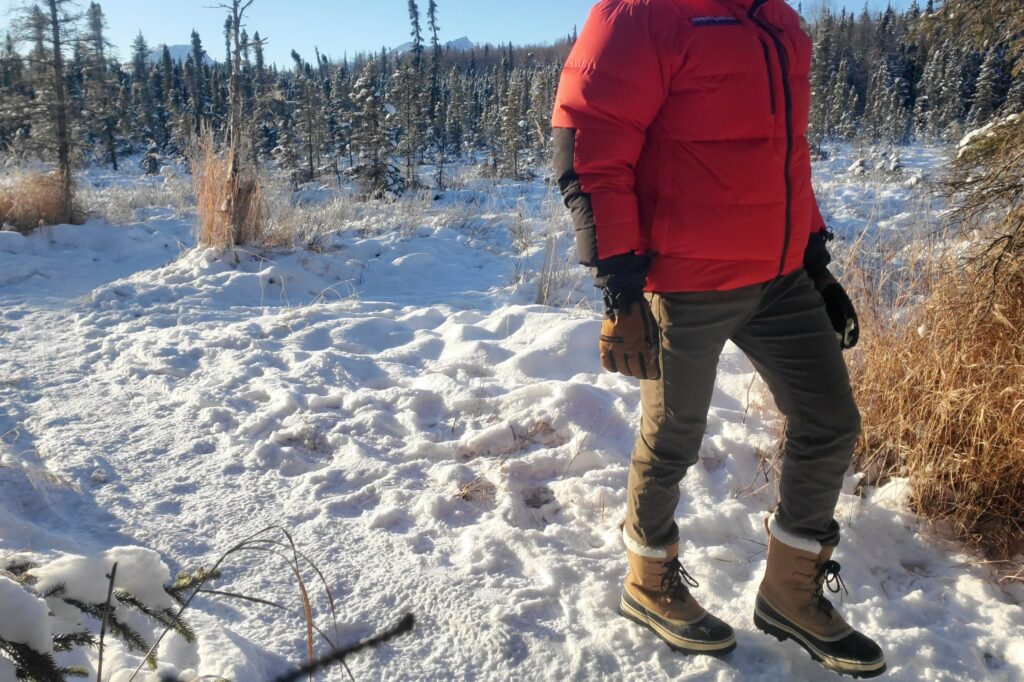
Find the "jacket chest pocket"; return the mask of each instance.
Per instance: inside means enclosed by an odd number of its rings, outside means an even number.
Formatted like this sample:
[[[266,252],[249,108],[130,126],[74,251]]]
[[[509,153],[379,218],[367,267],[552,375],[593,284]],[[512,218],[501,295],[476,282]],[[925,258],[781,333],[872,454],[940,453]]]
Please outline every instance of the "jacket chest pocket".
[[[706,141],[771,137],[774,127],[775,113],[778,109],[775,90],[777,80],[770,46],[765,43],[756,28],[743,24],[696,27],[692,29],[685,62],[672,81],[668,100],[662,112],[665,127],[681,140]]]

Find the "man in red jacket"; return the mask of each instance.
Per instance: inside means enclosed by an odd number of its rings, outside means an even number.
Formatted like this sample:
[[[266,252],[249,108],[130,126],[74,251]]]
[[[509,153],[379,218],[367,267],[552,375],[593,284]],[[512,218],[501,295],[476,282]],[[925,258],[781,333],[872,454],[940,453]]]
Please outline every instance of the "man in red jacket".
[[[782,0],[603,0],[595,6],[564,67],[553,117],[556,177],[574,221],[581,263],[593,268],[608,307],[600,341],[602,364],[609,370],[640,378],[643,415],[629,473],[627,520],[624,527],[629,569],[618,610],[683,652],[721,655],[736,647],[733,629],[701,608],[690,590],[698,585],[679,562],[679,531],[674,519],[682,476],[698,460],[720,354],[728,339],[743,350],[766,381],[788,424],[778,509],[767,523],[769,540],[766,570],[755,604],[754,625],[774,637],[793,639],[828,669],[868,678],[886,670],[879,646],[849,626],[823,594],[840,589],[839,564],[831,559],[841,533],[833,514],[861,424],[841,350],[857,343],[858,322],[850,299],[829,272],[828,233],[814,197],[806,132],[810,98],[809,71],[812,47],[796,13]]]

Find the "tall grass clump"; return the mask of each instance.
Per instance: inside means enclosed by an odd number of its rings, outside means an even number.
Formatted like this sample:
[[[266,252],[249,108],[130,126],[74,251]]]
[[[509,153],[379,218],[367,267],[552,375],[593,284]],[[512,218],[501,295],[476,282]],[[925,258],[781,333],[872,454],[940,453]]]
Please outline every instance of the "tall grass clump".
[[[569,232],[566,224],[567,218],[558,201],[550,197],[544,202],[542,216],[547,227],[544,239],[544,255],[538,282],[535,303],[542,305],[557,305],[556,297],[569,282],[573,271],[581,278],[584,271],[575,265],[568,253],[562,247],[561,237]]]
[[[949,273],[934,284],[928,298],[904,318],[875,326],[852,370],[865,423],[858,465],[875,481],[894,475],[910,477],[912,501],[919,514],[950,522],[956,534],[997,559],[1008,559],[1024,549],[1024,343],[1024,274],[1019,270],[992,298],[973,270]]]
[[[241,146],[220,153],[211,131],[207,130],[201,133],[189,154],[196,199],[198,241],[201,246],[222,249],[249,244],[261,243],[266,232],[268,215],[261,181],[257,174],[255,165]]]
[[[19,232],[27,232],[40,227],[66,223],[75,219],[73,213],[67,204],[66,190],[61,174],[54,172],[27,172],[13,174],[0,181],[0,226],[12,227]]]
[[[1024,576],[1019,558],[1024,549],[1024,229],[1024,207],[1019,185],[1024,174],[1024,121],[1012,117],[1002,124],[966,140],[948,178],[951,234],[945,249],[925,250],[889,271],[863,276],[859,294],[867,302],[865,328],[871,330],[851,368],[865,424],[857,464],[873,483],[894,475],[909,477],[912,506],[924,517],[945,522],[960,539],[1019,578]]]

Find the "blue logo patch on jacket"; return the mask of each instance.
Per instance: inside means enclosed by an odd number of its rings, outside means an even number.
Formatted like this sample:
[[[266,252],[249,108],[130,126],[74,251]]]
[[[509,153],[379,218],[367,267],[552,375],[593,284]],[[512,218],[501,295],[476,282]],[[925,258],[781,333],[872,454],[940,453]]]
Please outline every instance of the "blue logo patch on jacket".
[[[704,16],[691,18],[691,22],[693,26],[709,26],[732,25],[741,23],[738,19],[732,16]]]

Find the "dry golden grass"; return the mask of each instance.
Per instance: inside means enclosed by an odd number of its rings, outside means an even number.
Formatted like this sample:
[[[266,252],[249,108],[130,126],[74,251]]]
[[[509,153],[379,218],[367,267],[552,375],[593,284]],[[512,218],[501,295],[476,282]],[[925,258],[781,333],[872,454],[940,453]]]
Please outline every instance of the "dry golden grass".
[[[987,557],[1009,579],[1024,580],[1024,414],[1024,195],[1020,192],[1023,167],[1024,117],[1010,116],[972,135],[973,141],[961,147],[944,182],[952,211],[944,217],[951,234],[934,248],[856,269],[861,276],[856,288],[858,298],[867,303],[863,328],[872,330],[851,370],[865,422],[858,464],[874,482],[891,475],[909,476],[913,505],[923,517],[946,522],[960,539]]]
[[[0,225],[6,224],[22,232],[26,232],[39,227],[65,223],[68,219],[68,212],[65,202],[61,177],[58,173],[29,172],[11,175],[0,184]]]
[[[1024,550],[1024,342],[1024,258],[1018,256],[1007,279],[995,290],[978,265],[966,266],[952,254],[923,253],[911,278],[900,282],[902,294],[895,300],[880,297],[887,287],[876,278],[862,277],[855,286],[858,299],[865,302],[863,327],[871,330],[850,367],[865,424],[856,463],[872,482],[903,475],[910,478],[912,503],[923,517],[948,522],[958,537],[996,562],[1008,561]]]
[[[183,175],[129,183],[113,183],[107,186],[97,186],[90,183],[83,183],[75,194],[76,205],[89,215],[100,217],[111,225],[124,226],[137,223],[161,209],[168,209],[178,216],[193,211],[193,190],[191,177]]]
[[[261,182],[254,165],[243,152],[219,152],[211,132],[206,131],[200,135],[189,155],[196,197],[199,244],[205,247],[224,249],[240,245],[261,243],[266,232],[268,214]],[[231,173],[234,153],[239,153],[236,173]]]

